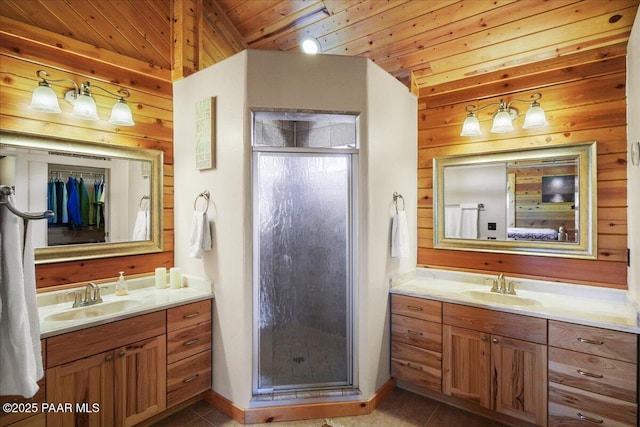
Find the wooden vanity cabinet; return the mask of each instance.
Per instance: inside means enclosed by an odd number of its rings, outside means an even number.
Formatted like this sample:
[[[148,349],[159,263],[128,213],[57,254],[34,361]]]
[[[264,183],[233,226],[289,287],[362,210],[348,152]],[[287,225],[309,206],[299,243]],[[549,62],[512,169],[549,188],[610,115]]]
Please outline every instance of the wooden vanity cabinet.
[[[102,426],[131,426],[164,410],[166,406],[166,319],[165,310],[47,338],[46,402],[60,406],[63,410],[47,412],[47,426],[91,425]],[[69,411],[64,405],[73,405]]]
[[[171,407],[211,388],[212,362],[212,355],[211,300],[205,300],[177,307],[167,310],[167,388],[166,393],[167,407]]]
[[[614,426],[638,426],[638,366],[638,336],[634,334],[550,320],[549,325],[549,425],[554,426],[576,426],[591,425]]]
[[[424,299],[399,295],[391,295],[392,327],[391,374],[398,379],[409,382],[418,386],[439,392],[441,391],[442,363],[442,327],[441,323],[442,311],[442,303]]]
[[[547,321],[543,319],[454,304],[443,303],[443,394],[466,400],[497,412],[541,426],[547,426]]]

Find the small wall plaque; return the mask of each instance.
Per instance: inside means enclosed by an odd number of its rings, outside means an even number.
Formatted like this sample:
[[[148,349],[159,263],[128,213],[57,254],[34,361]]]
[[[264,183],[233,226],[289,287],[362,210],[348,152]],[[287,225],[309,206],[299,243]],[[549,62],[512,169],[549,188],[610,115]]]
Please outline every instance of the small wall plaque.
[[[216,97],[212,97],[196,102],[196,169],[201,170],[206,169],[215,168],[215,146],[216,106]]]

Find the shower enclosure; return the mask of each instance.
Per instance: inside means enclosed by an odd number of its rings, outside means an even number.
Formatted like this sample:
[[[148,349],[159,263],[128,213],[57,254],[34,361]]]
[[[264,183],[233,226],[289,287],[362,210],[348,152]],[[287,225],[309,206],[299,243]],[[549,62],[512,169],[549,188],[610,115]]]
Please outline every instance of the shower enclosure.
[[[286,112],[253,112],[253,209],[254,377],[253,384],[254,394],[349,387],[353,384],[353,287],[355,271],[354,265],[355,171],[357,156],[357,116],[346,114],[318,114]]]

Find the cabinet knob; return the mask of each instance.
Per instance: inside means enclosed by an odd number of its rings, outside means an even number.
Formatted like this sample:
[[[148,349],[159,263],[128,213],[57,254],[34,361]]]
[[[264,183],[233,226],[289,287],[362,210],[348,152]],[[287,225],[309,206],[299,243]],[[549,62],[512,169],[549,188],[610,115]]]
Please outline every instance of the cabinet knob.
[[[577,417],[581,420],[596,424],[603,424],[604,422],[604,420],[591,417],[584,415],[579,412],[577,413]]]
[[[421,336],[424,334],[421,332],[412,330],[408,329],[410,330],[407,330],[407,333],[411,335]]]
[[[106,356],[105,360],[108,362],[113,360],[113,356],[114,355],[110,354]]]
[[[424,310],[420,307],[414,306],[407,306],[408,309],[414,311],[422,311]]]
[[[492,338],[492,343],[497,344],[499,343],[499,340],[496,338]]]
[[[125,356],[126,352],[122,350],[118,353],[119,358],[120,357],[121,358]]]
[[[187,341],[182,344],[185,346],[190,346],[199,342],[199,338],[194,338],[194,339]]]
[[[481,339],[484,343],[485,342],[489,339],[485,336],[482,336]]]

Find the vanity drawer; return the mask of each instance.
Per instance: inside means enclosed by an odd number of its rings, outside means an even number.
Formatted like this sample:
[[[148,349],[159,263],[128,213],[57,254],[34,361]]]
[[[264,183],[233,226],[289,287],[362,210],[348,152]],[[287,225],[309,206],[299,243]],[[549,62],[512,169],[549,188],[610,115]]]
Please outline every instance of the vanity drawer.
[[[190,398],[211,388],[212,352],[209,350],[168,365],[167,374],[167,408]]]
[[[626,362],[585,354],[573,351],[549,347],[548,351],[549,369],[548,375],[549,381],[557,383],[632,402],[636,402],[637,394],[637,365]]]
[[[638,339],[635,334],[604,329],[549,320],[549,345],[552,346],[624,361],[637,364],[637,351]]]
[[[167,310],[167,331],[173,331],[201,323],[211,320],[211,299],[197,302],[180,306]]]
[[[392,340],[424,348],[430,350],[440,352],[442,351],[442,324],[436,323],[405,316],[394,314],[392,316]]]
[[[392,376],[400,380],[406,381],[426,388],[440,392],[441,391],[442,371],[442,356],[440,352],[436,352],[413,346],[397,342],[392,342],[392,357],[391,372]]]
[[[173,331],[167,333],[167,363],[172,363],[184,358],[201,352],[210,349],[212,337],[211,322],[208,321],[204,323],[198,324],[185,328]]]
[[[393,294],[391,301],[392,305],[391,309],[393,314],[398,314],[438,323],[442,323],[442,303],[438,301]]]
[[[456,304],[443,303],[443,320],[444,324],[455,326],[459,327],[527,341],[547,345],[547,320],[539,318],[484,309]]]
[[[587,426],[591,425],[612,426],[622,426],[637,427],[637,405],[632,403],[553,383],[549,383],[549,426]]]

